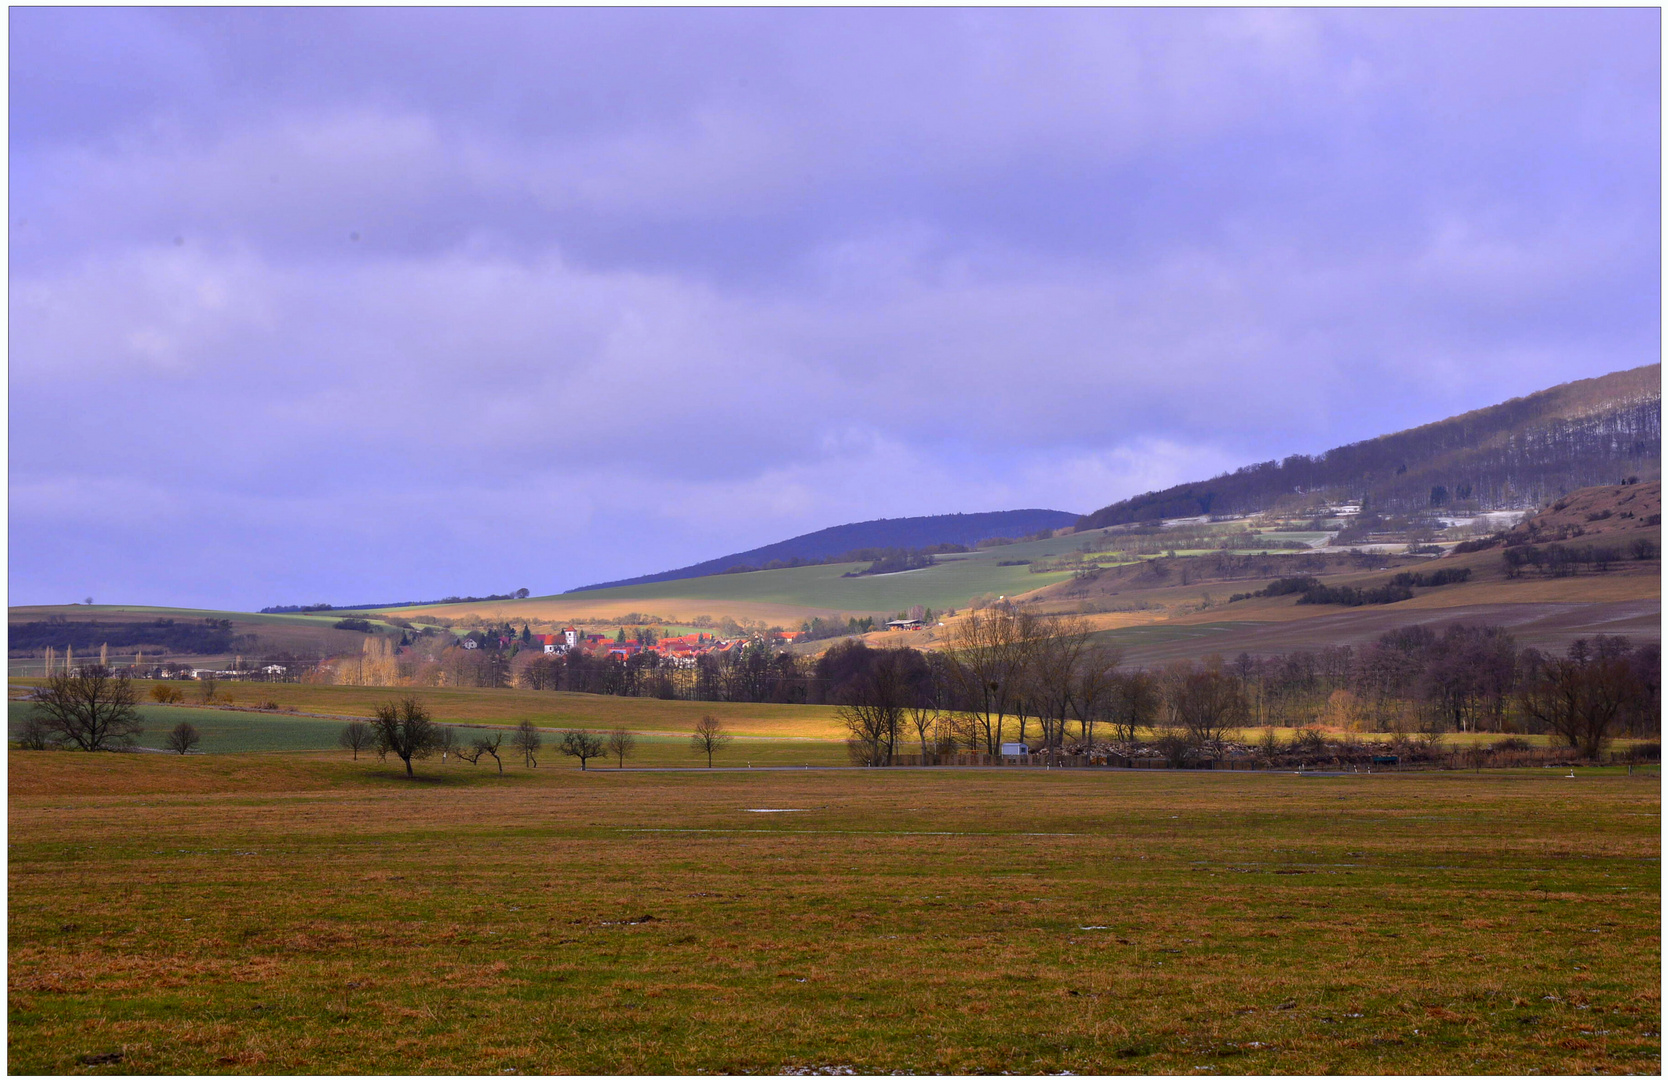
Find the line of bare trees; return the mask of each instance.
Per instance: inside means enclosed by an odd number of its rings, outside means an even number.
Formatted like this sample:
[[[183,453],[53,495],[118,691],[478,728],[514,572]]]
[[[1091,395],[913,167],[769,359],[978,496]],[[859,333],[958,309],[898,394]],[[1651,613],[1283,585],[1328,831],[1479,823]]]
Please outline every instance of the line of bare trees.
[[[1074,730],[1077,741],[1093,741],[1099,723],[1128,729],[1149,724],[1156,697],[1153,681],[1145,672],[1120,670],[1121,652],[1093,642],[1091,628],[1080,619],[1040,617],[998,606],[970,613],[954,627],[946,650],[924,654],[912,649],[872,649],[857,641],[836,646],[819,661],[819,671],[830,681],[829,698],[839,704],[853,759],[864,764],[885,764],[912,743],[922,755],[963,749],[994,754],[1008,741],[1035,743],[1041,752],[1062,752]]]
[[[847,731],[852,760],[865,765],[888,765],[897,754],[998,753],[1005,742],[1023,742],[1032,753],[1082,752],[1102,740],[1131,743],[1144,731],[1164,749],[1220,758],[1231,732],[1246,725],[1323,723],[1349,730],[1438,734],[1445,731],[1549,732],[1590,758],[1615,736],[1648,737],[1660,733],[1660,647],[1611,636],[1579,641],[1561,658],[1517,647],[1510,634],[1500,627],[1450,626],[1440,634],[1419,625],[1394,631],[1361,650],[1344,647],[1264,658],[1242,654],[1234,660],[1180,661],[1155,670],[1122,667],[1120,650],[1096,643],[1091,628],[1081,619],[1041,617],[999,606],[972,613],[953,628],[947,649],[931,653],[844,643],[826,652],[817,665]]]

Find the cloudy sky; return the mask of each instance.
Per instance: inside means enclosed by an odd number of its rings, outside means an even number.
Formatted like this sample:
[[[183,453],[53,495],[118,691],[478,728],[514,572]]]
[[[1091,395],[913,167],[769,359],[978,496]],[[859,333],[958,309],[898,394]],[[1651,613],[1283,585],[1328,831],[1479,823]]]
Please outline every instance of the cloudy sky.
[[[1124,496],[1274,456],[1311,452],[1659,357],[1659,13],[1654,10],[269,10],[10,9],[10,602],[79,600],[249,608],[275,603],[387,601],[530,588],[539,593],[672,567],[837,523],[886,516],[1034,507],[1086,512]]]

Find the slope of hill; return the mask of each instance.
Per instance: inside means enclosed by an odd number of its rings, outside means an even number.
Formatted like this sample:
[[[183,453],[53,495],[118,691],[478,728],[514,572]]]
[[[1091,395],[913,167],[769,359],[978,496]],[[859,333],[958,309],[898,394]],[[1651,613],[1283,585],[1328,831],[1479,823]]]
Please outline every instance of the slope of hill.
[[[1251,465],[1206,481],[1179,485],[1112,504],[1080,519],[1079,529],[1204,514],[1243,513],[1267,509],[1285,495],[1319,492],[1340,500],[1358,500],[1379,514],[1444,508],[1498,509],[1531,507],[1575,489],[1618,481],[1626,476],[1660,479],[1661,369],[1660,363],[1558,386],[1424,426],[1333,449],[1314,457],[1303,455]]]
[[[847,572],[864,568],[865,563],[833,563],[595,589],[492,603],[438,605],[399,609],[398,613],[417,620],[431,615],[455,619],[479,618],[543,624],[609,621],[686,623],[701,616],[763,622],[791,627],[813,617],[887,616],[919,604],[937,611],[964,607],[976,596],[1020,595],[1072,576],[1069,571],[1047,572],[1045,562],[1075,549],[1084,537],[1069,535],[938,557],[936,565],[898,573],[846,577]],[[626,618],[644,612],[654,619]]]
[[[1016,538],[1075,524],[1076,515],[1042,508],[1009,511],[875,520],[832,527],[772,544],[669,571],[581,587],[569,593],[649,584],[721,574],[736,567],[763,568],[774,562],[818,561],[862,549],[895,548],[919,548],[942,544],[972,545],[987,538]]]
[[[1660,482],[1582,488],[1557,499],[1513,530],[1506,542],[1432,558],[1332,549],[1260,557],[1225,551],[1104,569],[1052,584],[1022,601],[1034,612],[1086,615],[1105,642],[1125,649],[1125,662],[1152,665],[1216,654],[1268,655],[1295,650],[1366,644],[1386,631],[1417,624],[1440,630],[1451,623],[1500,625],[1512,632],[1519,643],[1559,652],[1576,638],[1618,633],[1642,642],[1661,640]],[[1308,602],[1295,591],[1261,592],[1275,579],[1310,575],[1329,587],[1367,591],[1383,588],[1404,575],[1442,574],[1452,575],[1446,584],[1428,578],[1403,599],[1350,606],[1339,602]],[[1590,540],[1610,545],[1618,552],[1609,563],[1515,565],[1501,554],[1523,551],[1522,543],[1560,540],[1580,549]]]
[[[1509,542],[1522,541],[1532,543],[1562,540],[1574,537],[1636,532],[1660,527],[1661,513],[1661,482],[1599,486],[1570,493],[1511,529]]]

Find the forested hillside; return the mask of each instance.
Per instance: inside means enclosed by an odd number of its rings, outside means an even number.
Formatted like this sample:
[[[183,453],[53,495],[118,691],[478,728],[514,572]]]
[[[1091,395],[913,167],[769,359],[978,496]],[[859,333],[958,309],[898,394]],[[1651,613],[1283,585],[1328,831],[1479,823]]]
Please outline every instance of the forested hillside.
[[[1368,510],[1393,514],[1439,507],[1482,510],[1532,507],[1578,488],[1614,483],[1630,475],[1645,480],[1660,478],[1661,365],[1657,364],[1574,382],[1424,426],[1333,449],[1314,457],[1300,455],[1251,465],[1207,481],[1185,484],[1114,503],[1079,520],[1079,529],[1194,515],[1254,512],[1271,506],[1284,495],[1319,492],[1340,500],[1360,500]]]
[[[981,540],[996,538],[1014,539],[1072,525],[1079,519],[1073,514],[1043,508],[1008,511],[883,519],[837,526],[674,570],[588,586],[570,592],[671,581],[720,574],[737,568],[764,569],[819,562],[850,553],[852,561],[872,561],[882,549],[919,549],[942,545],[974,545]]]

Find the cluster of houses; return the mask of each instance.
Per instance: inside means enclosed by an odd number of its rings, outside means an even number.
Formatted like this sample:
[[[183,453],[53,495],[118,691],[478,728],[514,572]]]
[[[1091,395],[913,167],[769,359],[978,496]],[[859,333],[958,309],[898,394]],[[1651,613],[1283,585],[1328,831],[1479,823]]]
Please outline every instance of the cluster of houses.
[[[721,639],[714,635],[701,632],[665,637],[651,643],[632,641],[621,642],[610,639],[604,634],[584,633],[571,626],[552,634],[534,635],[534,641],[542,643],[545,654],[562,655],[575,651],[598,657],[616,657],[623,660],[644,653],[655,653],[665,661],[683,665],[693,665],[698,657],[711,653],[723,654],[741,650],[754,640],[750,638]],[[780,631],[771,635],[772,644],[790,644],[803,636],[803,631]]]

